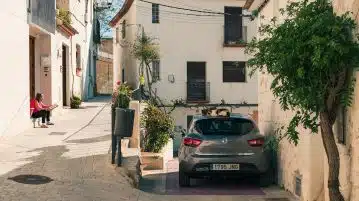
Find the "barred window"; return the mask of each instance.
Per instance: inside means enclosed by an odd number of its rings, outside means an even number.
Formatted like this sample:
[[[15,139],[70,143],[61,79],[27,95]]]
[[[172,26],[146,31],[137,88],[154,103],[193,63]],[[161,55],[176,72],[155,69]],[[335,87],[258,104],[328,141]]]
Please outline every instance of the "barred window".
[[[152,4],[152,23],[159,23],[159,5],[157,4]]]
[[[76,47],[76,66],[77,68],[81,68],[81,46],[77,44]]]
[[[158,59],[157,61],[153,61],[152,64],[152,77],[154,81],[156,81],[160,80],[160,62]]]
[[[223,61],[223,82],[245,82],[246,80],[245,62],[227,61]]]

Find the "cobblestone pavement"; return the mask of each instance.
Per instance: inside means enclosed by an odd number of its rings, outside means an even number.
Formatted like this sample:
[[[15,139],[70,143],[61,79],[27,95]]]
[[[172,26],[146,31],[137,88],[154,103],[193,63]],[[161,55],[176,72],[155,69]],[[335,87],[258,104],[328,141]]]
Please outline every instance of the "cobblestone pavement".
[[[269,197],[288,197],[289,195],[275,188],[263,189],[264,195],[255,196],[247,195],[214,195],[210,196],[196,193],[165,194],[167,187],[166,183],[176,183],[175,164],[172,165],[167,174],[156,175],[145,178],[145,185],[147,189],[158,189],[158,191],[145,190],[141,191],[133,188],[125,170],[112,166],[109,159],[110,137],[110,108],[107,103],[109,99],[97,99],[84,105],[86,109],[70,110],[63,115],[54,119],[56,125],[48,129],[30,129],[18,135],[9,137],[2,137],[0,144],[0,201],[129,201],[199,201],[203,200],[209,201],[213,200],[220,201],[265,201]],[[37,175],[49,177],[51,179],[39,185],[18,183],[11,179],[19,175]],[[34,180],[25,180],[24,182],[34,182]],[[172,190],[178,188],[171,186]],[[165,177],[170,174],[173,177]]]

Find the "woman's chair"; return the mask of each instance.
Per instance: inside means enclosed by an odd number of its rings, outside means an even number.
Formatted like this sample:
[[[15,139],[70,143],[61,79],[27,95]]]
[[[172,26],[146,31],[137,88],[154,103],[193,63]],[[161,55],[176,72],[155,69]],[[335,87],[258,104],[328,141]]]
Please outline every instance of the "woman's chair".
[[[38,126],[41,126],[41,118],[33,118],[32,115],[35,109],[35,100],[31,100],[30,103],[30,119],[32,120],[33,126],[35,129],[36,127],[36,122],[37,120]]]

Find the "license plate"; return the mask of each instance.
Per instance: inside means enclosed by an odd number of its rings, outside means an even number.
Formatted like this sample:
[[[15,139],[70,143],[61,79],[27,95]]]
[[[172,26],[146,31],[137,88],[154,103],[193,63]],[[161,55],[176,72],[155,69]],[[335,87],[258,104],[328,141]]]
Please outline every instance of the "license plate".
[[[212,170],[217,171],[227,171],[238,170],[240,169],[240,165],[238,164],[213,164],[212,166]]]

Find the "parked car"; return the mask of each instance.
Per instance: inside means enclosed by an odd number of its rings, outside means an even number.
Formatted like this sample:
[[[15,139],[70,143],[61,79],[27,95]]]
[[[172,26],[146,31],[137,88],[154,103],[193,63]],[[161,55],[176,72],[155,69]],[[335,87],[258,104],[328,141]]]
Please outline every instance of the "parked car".
[[[255,122],[249,117],[243,115],[226,113],[225,115],[206,115],[194,116],[190,124],[188,131],[183,131],[183,139],[179,151],[179,182],[180,186],[190,186],[190,178],[197,178],[219,176],[224,176],[229,177],[249,174],[259,176],[259,182],[261,186],[267,186],[273,183],[273,173],[270,169],[270,155],[265,146],[265,140],[264,135],[260,134],[259,130]]]

